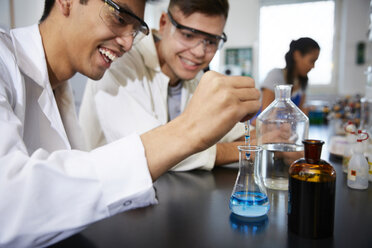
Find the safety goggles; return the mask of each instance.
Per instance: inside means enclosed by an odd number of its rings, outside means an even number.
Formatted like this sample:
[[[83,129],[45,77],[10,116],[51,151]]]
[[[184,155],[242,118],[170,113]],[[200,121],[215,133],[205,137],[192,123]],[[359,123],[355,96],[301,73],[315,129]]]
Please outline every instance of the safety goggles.
[[[204,49],[206,53],[215,53],[218,49],[222,48],[223,44],[227,41],[227,37],[225,33],[220,36],[201,31],[199,30],[182,25],[175,21],[168,9],[168,16],[173,26],[173,34],[180,43],[189,48],[193,48],[197,46],[201,43],[203,43]]]
[[[132,36],[134,40],[133,39],[133,44],[137,43],[140,40],[145,36],[149,34],[149,28],[147,24],[140,18],[133,13],[121,7],[117,4],[111,0],[104,0],[104,4],[101,9],[100,16],[103,21],[110,30],[116,35],[122,37],[127,37]]]

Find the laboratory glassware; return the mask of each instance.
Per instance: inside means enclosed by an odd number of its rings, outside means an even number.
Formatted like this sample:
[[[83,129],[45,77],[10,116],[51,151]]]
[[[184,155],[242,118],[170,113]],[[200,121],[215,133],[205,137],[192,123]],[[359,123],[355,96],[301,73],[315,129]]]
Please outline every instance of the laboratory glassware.
[[[348,172],[348,165],[350,160],[353,153],[353,148],[356,142],[356,128],[354,124],[350,121],[348,121],[344,128],[346,135],[346,143],[343,155],[342,164],[343,172],[347,174]]]
[[[229,206],[232,212],[237,215],[247,217],[255,217],[264,216],[268,212],[270,205],[267,195],[266,189],[263,184],[262,179],[258,174],[258,167],[261,160],[262,152],[262,148],[258,146],[238,146],[239,152],[239,169],[237,177],[231,196]]]
[[[307,139],[309,127],[309,118],[290,100],[292,85],[277,85],[275,88],[275,99],[257,118],[256,124],[257,140],[257,144],[263,147],[263,157],[260,169],[260,174],[263,179],[264,184],[267,188],[279,190],[288,190],[288,174],[289,166],[296,160],[303,157],[303,147],[302,140]]]
[[[289,172],[288,211],[288,229],[292,232],[303,237],[317,239],[332,236],[333,232],[334,224],[335,194],[336,176],[336,172],[332,166],[324,160],[320,159],[323,141],[317,140],[304,140],[305,150],[305,157],[294,162],[290,167]]]
[[[365,141],[369,138],[368,133],[358,130],[357,138],[357,142],[354,146],[353,153],[349,162],[348,166],[347,183],[348,187],[355,189],[367,189],[369,182],[368,183],[369,175],[369,166],[367,161],[364,155],[364,148],[363,141]]]

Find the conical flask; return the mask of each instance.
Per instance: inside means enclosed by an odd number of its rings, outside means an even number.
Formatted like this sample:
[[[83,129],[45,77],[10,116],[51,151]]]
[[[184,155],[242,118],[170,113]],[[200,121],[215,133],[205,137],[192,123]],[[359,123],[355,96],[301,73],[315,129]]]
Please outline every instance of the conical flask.
[[[269,210],[270,206],[266,190],[263,184],[262,179],[258,174],[258,167],[261,160],[262,148],[258,146],[238,146],[239,152],[239,170],[237,178],[231,195],[229,207],[232,212],[237,215],[247,217],[255,217],[264,216]]]
[[[288,174],[289,166],[296,160],[303,157],[303,147],[302,140],[307,139],[309,127],[309,119],[290,99],[292,85],[279,85],[275,87],[275,99],[257,118],[256,124],[257,144],[263,148],[263,156],[260,169],[260,176],[263,178],[264,184],[267,188],[279,190],[288,190]]]

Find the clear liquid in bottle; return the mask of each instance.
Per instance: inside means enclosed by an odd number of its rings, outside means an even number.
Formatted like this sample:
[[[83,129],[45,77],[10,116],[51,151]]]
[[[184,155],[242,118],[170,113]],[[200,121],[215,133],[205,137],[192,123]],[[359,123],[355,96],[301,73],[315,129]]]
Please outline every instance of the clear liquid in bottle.
[[[262,145],[263,149],[263,153],[262,166],[261,173],[264,179],[264,185],[270,189],[283,190],[288,190],[288,172],[289,168],[293,161],[303,156],[303,146],[298,145],[294,144],[278,143],[271,143]]]
[[[263,160],[259,171],[266,187],[271,189],[280,190],[288,190],[288,174],[289,166],[296,160],[303,157],[303,147],[302,140],[306,139],[308,135],[309,119],[290,99],[292,85],[277,85],[275,88],[275,99],[257,118],[256,124],[257,140],[257,144],[264,149]]]

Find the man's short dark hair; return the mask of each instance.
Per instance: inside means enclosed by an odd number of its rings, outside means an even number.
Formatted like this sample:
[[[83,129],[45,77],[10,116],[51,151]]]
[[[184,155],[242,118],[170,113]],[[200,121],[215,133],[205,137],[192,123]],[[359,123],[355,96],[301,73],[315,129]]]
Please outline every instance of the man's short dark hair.
[[[44,10],[42,16],[40,20],[40,24],[42,22],[48,17],[55,2],[55,0],[45,0]],[[89,1],[87,0],[80,0],[81,5],[82,4],[85,4]]]
[[[40,24],[42,22],[48,17],[55,2],[55,0],[45,0],[45,4],[44,9],[42,16],[40,20]],[[80,1],[81,4],[85,4],[89,1],[87,0],[80,0]],[[146,0],[146,2],[155,2],[158,0]]]
[[[194,13],[197,12],[212,16],[217,15],[223,15],[226,20],[228,16],[229,6],[228,0],[170,0],[169,6],[169,10],[176,6],[179,8],[186,17],[189,16]]]

